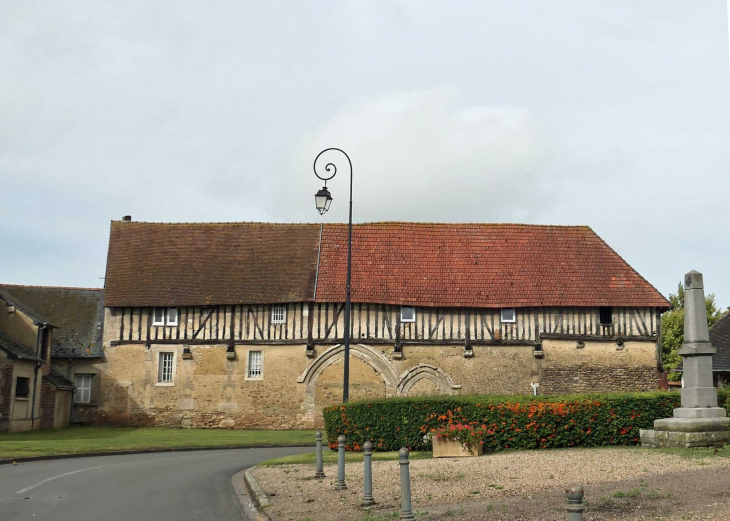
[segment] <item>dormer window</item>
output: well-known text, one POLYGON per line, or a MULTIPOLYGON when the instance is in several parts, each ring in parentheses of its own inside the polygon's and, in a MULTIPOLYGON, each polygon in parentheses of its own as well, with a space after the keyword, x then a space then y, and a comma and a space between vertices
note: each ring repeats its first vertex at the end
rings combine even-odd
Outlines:
POLYGON ((516 319, 515 308, 501 308, 501 323, 515 323, 516 319))
POLYGON ((286 306, 282 304, 276 304, 272 306, 271 323, 274 324, 284 324, 286 321, 286 306))
POLYGON ((152 325, 157 326, 178 326, 178 312, 177 308, 171 307, 169 308, 154 308, 152 325))
POLYGON ((401 306, 400 317, 401 322, 406 323, 412 323, 416 321, 416 316, 415 307, 411 306, 401 306))

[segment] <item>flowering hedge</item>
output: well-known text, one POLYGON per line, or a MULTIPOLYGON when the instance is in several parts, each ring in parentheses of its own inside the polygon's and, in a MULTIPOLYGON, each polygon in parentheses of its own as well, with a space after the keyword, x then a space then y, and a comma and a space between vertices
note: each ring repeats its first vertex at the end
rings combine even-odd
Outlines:
MULTIPOLYGON (((639 443, 639 429, 652 428, 654 419, 671 417, 675 407, 679 407, 680 393, 657 392, 652 393, 583 395, 526 397, 514 396, 451 396, 389 399, 351 403, 324 408, 324 417, 331 448, 336 448, 335 441, 340 434, 346 435, 348 450, 358 450, 364 442, 370 440, 375 450, 393 451, 405 446, 412 450, 432 450, 427 434, 433 430, 456 424, 469 425, 486 433, 483 438, 485 450, 557 448, 581 446, 634 445, 639 443)), ((724 390, 719 392, 719 403, 730 411, 730 392, 724 390)))
POLYGON ((424 437, 424 441, 434 438, 442 438, 446 440, 458 441, 466 447, 473 448, 483 442, 484 438, 487 433, 486 427, 476 427, 472 425, 457 423, 458 424, 451 423, 438 428, 432 428, 424 437))

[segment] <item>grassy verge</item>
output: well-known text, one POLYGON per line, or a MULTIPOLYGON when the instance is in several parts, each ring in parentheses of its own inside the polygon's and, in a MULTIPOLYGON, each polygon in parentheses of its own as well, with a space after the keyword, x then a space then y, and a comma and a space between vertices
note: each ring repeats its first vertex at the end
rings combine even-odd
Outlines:
POLYGON ((249 445, 268 446, 299 444, 314 444, 315 431, 230 430, 205 429, 182 429, 147 427, 140 428, 128 427, 71 427, 64 429, 42 430, 11 434, 0 433, 0 459, 9 459, 44 456, 155 449, 179 449, 249 445))
MULTIPOLYGON (((292 464, 315 464, 316 460, 316 456, 315 452, 289 456, 267 460, 259 464, 262 466, 272 466, 292 464)), ((374 452, 372 456, 372 461, 388 461, 399 460, 398 452, 374 452)), ((345 462, 363 462, 363 454, 360 452, 347 452, 345 455, 345 462)), ((323 458, 324 463, 336 463, 338 456, 336 452, 332 451, 324 451, 323 458)), ((411 460, 416 459, 425 459, 433 457, 431 452, 411 452, 409 456, 411 460)))

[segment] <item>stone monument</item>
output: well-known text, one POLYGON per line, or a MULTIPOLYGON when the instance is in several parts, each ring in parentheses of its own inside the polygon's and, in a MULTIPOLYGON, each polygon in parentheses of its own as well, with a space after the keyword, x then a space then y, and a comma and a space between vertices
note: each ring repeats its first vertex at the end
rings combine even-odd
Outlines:
POLYGON ((713 384, 712 356, 717 350, 710 344, 702 274, 696 271, 691 271, 685 275, 684 314, 684 344, 678 352, 683 358, 683 387, 681 391, 681 407, 674 409, 672 418, 655 420, 653 430, 640 430, 642 447, 705 447, 714 446, 721 447, 730 441, 730 418, 726 417, 726 410, 718 406, 717 391, 713 384))

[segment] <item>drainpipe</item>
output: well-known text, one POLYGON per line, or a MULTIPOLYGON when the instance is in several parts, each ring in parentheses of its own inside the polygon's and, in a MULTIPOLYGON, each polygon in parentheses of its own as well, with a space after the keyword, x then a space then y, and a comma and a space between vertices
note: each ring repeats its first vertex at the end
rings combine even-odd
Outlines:
POLYGON ((533 390, 533 396, 537 396, 537 388, 539 387, 539 383, 538 383, 535 382, 530 384, 533 390))
MULTIPOLYGON (((35 417, 35 405, 36 403, 37 389, 38 371, 42 366, 44 362, 42 361, 40 362, 36 362, 35 372, 34 375, 33 392, 31 408, 31 431, 34 427, 35 417)), ((36 356, 40 357, 42 348, 41 344, 43 336, 42 331, 47 328, 47 324, 39 324, 39 329, 37 339, 36 356)))

